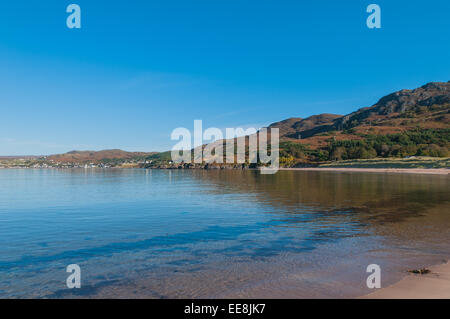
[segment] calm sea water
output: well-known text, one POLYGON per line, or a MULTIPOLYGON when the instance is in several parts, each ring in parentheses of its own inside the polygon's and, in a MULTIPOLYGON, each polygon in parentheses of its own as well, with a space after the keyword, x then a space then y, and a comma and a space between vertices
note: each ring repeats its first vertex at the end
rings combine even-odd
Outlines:
POLYGON ((366 286, 366 265, 379 264, 382 270, 382 285, 387 285, 404 276, 405 269, 443 262, 450 257, 450 185, 448 176, 401 174, 280 171, 275 175, 261 175, 256 171, 205 171, 117 169, 101 170, 84 169, 64 170, 0 169, 0 297, 32 298, 109 297, 194 298, 263 297, 353 297, 372 292, 366 286), (78 264, 81 268, 82 289, 67 289, 65 282, 68 275, 65 267, 70 264, 78 264))

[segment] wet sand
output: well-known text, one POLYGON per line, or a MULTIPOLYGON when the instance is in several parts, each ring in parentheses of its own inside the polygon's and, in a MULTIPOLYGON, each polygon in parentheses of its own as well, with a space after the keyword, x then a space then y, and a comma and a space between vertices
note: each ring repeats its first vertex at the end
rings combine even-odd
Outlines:
POLYGON ((450 299, 450 263, 448 262, 445 264, 439 265, 427 268, 432 272, 424 275, 416 274, 409 274, 403 279, 397 283, 391 286, 384 288, 360 298, 367 299, 450 299))
POLYGON ((317 168, 280 168, 280 170, 308 171, 322 171, 345 172, 350 172, 373 173, 399 173, 420 174, 427 174, 442 175, 446 175, 450 173, 450 169, 444 168, 433 169, 411 168, 347 168, 319 167, 317 168))

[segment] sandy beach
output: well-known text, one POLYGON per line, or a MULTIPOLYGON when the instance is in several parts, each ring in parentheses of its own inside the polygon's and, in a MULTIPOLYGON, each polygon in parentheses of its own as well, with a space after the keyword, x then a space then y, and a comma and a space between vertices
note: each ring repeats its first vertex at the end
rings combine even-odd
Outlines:
POLYGON ((373 173, 397 173, 418 174, 427 174, 442 175, 446 175, 450 173, 450 169, 442 168, 433 169, 413 168, 346 168, 318 167, 316 168, 280 168, 280 170, 310 171, 321 171, 344 172, 350 172, 373 173))
POLYGON ((400 281, 391 286, 380 289, 368 295, 360 297, 364 299, 450 299, 450 263, 448 262, 445 264, 433 266, 428 268, 431 272, 427 274, 419 275, 421 274, 409 274, 400 281))

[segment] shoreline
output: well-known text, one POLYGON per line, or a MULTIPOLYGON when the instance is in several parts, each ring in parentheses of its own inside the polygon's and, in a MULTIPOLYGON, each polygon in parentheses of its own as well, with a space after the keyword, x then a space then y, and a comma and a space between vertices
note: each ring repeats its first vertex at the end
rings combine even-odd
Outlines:
POLYGON ((348 167, 344 168, 322 167, 315 167, 313 168, 279 168, 279 170, 306 171, 319 171, 342 172, 350 172, 373 173, 397 173, 420 174, 427 174, 442 175, 446 175, 450 173, 450 169, 444 168, 428 168, 430 169, 422 168, 354 168, 348 167))
POLYGON ((450 261, 448 261, 444 264, 437 265, 426 268, 432 271, 428 274, 412 274, 410 273, 398 282, 387 287, 379 289, 372 293, 357 298, 360 299, 450 299, 450 261))
MULTIPOLYGON (((285 168, 279 167, 278 171, 300 171, 345 172, 374 173, 396 173, 417 174, 440 175, 446 175, 450 174, 450 168, 373 168, 331 167, 316 167, 294 168, 285 168)), ((220 170, 260 170, 260 168, 174 168, 152 167, 147 168, 141 167, 87 167, 89 168, 81 167, 0 167, 0 169, 144 169, 167 170, 213 170, 211 171, 220 170)))

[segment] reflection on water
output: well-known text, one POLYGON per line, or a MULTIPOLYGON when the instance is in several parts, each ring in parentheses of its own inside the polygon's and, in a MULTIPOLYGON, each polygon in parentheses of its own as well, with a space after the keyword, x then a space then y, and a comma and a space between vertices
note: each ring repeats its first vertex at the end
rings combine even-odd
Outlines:
POLYGON ((429 263, 438 263, 450 256, 450 206, 448 198, 450 184, 447 176, 403 174, 281 171, 274 175, 261 175, 255 171, 112 170, 0 170, 0 240, 3 244, 0 248, 0 297, 142 297, 161 298, 184 297, 194 298, 237 297, 353 297, 370 292, 365 286, 367 264, 377 263, 382 267, 382 283, 386 285, 401 277, 405 269, 429 263), (65 288, 65 267, 73 263, 80 264, 82 271, 82 289, 70 290, 65 288))

